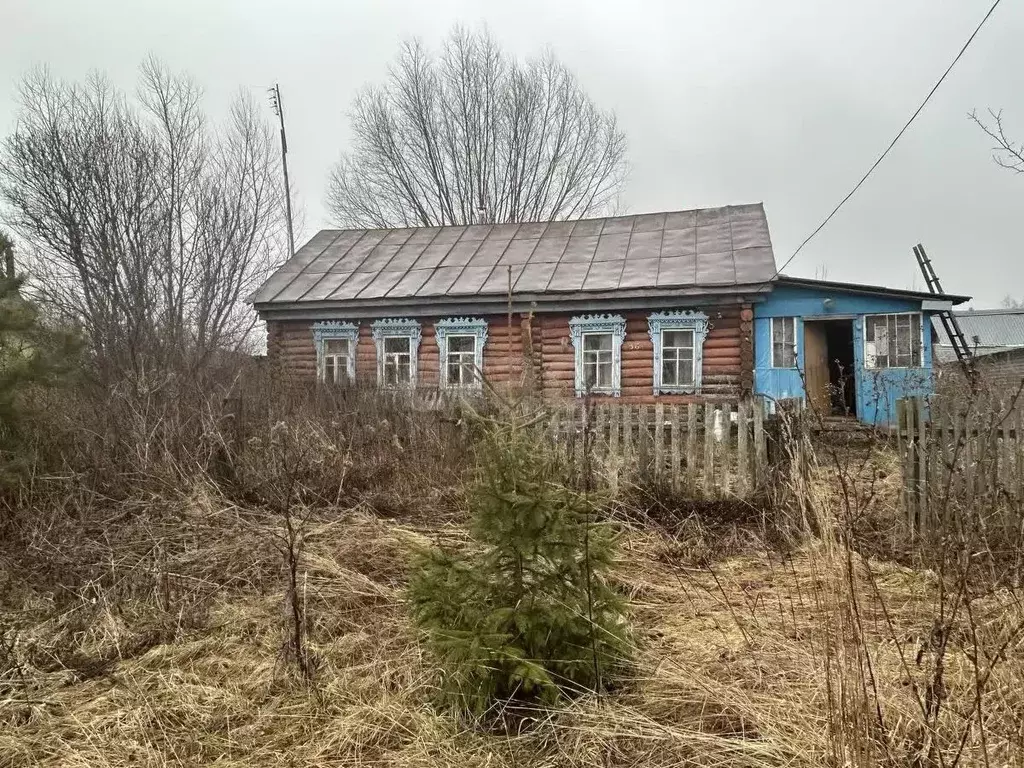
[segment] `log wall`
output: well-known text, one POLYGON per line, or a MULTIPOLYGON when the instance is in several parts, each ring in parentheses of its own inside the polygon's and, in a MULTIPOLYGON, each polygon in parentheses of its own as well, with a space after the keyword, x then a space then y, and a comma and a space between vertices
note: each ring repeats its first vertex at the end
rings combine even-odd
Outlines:
MULTIPOLYGON (((734 398, 751 392, 753 379, 752 311, 749 306, 731 306, 707 310, 710 328, 703 349, 702 391, 700 396, 674 395, 653 396, 653 346, 648 333, 647 312, 625 313, 626 331, 621 353, 621 400, 625 402, 690 402, 709 399, 734 398)), ((523 384, 552 397, 572 397, 574 390, 574 350, 570 339, 569 314, 544 313, 537 315, 515 315, 510 329, 506 315, 488 317, 488 336, 484 351, 484 376, 494 385, 523 384)), ((307 321, 270 321, 268 326, 268 356, 278 369, 290 376, 315 377, 316 359, 311 322, 307 321)), ((432 321, 422 320, 422 340, 419 350, 418 383, 423 385, 437 384, 439 377, 439 354, 432 321)), ((364 321, 360 326, 356 365, 356 380, 371 381, 376 378, 376 354, 369 323, 364 321)))

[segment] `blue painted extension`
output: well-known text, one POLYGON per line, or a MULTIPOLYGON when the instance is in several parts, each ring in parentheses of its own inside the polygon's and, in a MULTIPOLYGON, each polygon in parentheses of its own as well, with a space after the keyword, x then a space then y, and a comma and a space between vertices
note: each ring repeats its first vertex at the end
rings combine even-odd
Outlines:
POLYGON ((930 396, 933 392, 931 312, 923 311, 921 298, 878 295, 842 290, 832 286, 811 287, 780 285, 763 301, 754 305, 755 391, 772 400, 787 398, 804 398, 805 344, 805 322, 827 320, 852 320, 855 405, 857 419, 868 424, 895 423, 895 403, 900 398, 911 396, 930 396), (871 314, 920 313, 922 331, 920 365, 912 367, 870 368, 865 365, 865 318, 871 314), (795 317, 797 368, 773 368, 772 363, 771 318, 795 317))

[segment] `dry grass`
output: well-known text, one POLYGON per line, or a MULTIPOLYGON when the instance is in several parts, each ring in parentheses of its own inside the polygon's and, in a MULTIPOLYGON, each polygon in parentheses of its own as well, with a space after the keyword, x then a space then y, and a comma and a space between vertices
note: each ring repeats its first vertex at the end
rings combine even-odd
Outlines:
MULTIPOLYGON (((272 543, 278 520, 239 509, 202 488, 177 502, 150 539, 163 542, 164 554, 111 565, 113 576, 98 576, 94 588, 61 598, 59 585, 20 587, 9 569, 7 596, 19 595, 15 673, 0 678, 0 766, 521 766, 719 766, 926 765, 930 752, 950 766, 959 736, 977 717, 975 647, 992 654, 1024 615, 1011 592, 989 594, 973 602, 975 640, 961 621, 945 655, 944 710, 935 733, 924 728, 919 696, 934 678, 933 629, 939 597, 937 576, 893 565, 854 560, 836 546, 810 544, 787 556, 754 550, 711 562, 683 559, 686 547, 664 534, 635 527, 624 532, 619 578, 631 597, 639 647, 635 675, 610 696, 582 698, 507 731, 477 727, 432 707, 437 672, 421 653, 401 598, 411 550, 438 537, 456 544, 464 535, 454 523, 430 530, 382 520, 359 509, 323 512, 311 520, 305 539, 301 583, 315 672, 311 686, 294 676, 282 654, 286 631, 281 556, 272 543), (876 693, 864 687, 864 659, 869 659, 876 693), (177 574, 175 589, 164 588, 168 574, 177 574)), ((1021 765, 1024 650, 1018 642, 1005 648, 988 685, 982 719, 990 765, 1021 765)), ((980 729, 970 729, 961 763, 982 765, 980 729)))

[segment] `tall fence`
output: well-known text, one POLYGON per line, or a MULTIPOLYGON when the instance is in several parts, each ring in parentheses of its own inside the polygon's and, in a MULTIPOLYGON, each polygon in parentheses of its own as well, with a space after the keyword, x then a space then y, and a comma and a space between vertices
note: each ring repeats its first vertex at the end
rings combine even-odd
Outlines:
POLYGON ((582 457, 584 442, 590 446, 590 459, 613 487, 631 481, 664 483, 681 493, 699 499, 750 498, 763 490, 769 474, 769 454, 763 403, 759 398, 729 403, 630 405, 611 403, 588 404, 577 402, 556 408, 548 426, 552 440, 570 456, 582 457))
POLYGON ((897 402, 898 441, 903 473, 903 501, 910 532, 925 534, 961 524, 986 527, 986 534, 1017 537, 1024 522, 1021 511, 1024 506, 1024 410, 992 399, 926 402, 923 398, 908 398, 897 402))

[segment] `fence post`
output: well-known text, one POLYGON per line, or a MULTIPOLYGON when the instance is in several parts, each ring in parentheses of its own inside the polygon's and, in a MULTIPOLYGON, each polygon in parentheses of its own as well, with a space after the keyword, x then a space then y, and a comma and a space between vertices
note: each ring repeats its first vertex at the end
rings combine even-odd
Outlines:
POLYGON ((655 420, 654 439, 655 444, 654 448, 655 476, 660 479, 663 476, 665 467, 664 456, 664 403, 658 402, 655 406, 654 416, 655 420))
POLYGON ((704 411, 704 422, 703 426, 704 434, 704 452, 703 485, 704 493, 707 498, 712 498, 714 489, 714 426, 713 422, 714 416, 714 406, 710 403, 706 403, 704 411))
POLYGON ((697 479, 696 471, 697 461, 697 406, 693 403, 688 403, 687 408, 686 466, 686 488, 689 493, 696 493, 697 479))
POLYGON ((744 399, 738 404, 737 419, 737 491, 740 496, 745 498, 749 488, 752 487, 748 452, 748 435, 750 412, 750 400, 744 399))
POLYGON ((757 398, 753 402, 754 456, 755 469, 754 474, 754 482, 758 488, 763 488, 766 482, 768 468, 767 463, 767 444, 764 426, 764 418, 765 402, 763 398, 757 398))
POLYGON ((681 458, 680 451, 682 438, 680 432, 681 427, 680 422, 680 406, 677 404, 671 406, 671 416, 672 420, 671 429, 671 441, 670 445, 671 455, 671 479, 672 487, 677 493, 681 485, 680 480, 681 458))
POLYGON ((925 402, 923 397, 915 397, 914 401, 918 431, 918 504, 919 526, 921 533, 925 532, 929 523, 929 485, 928 460, 929 454, 928 425, 925 412, 925 402))

